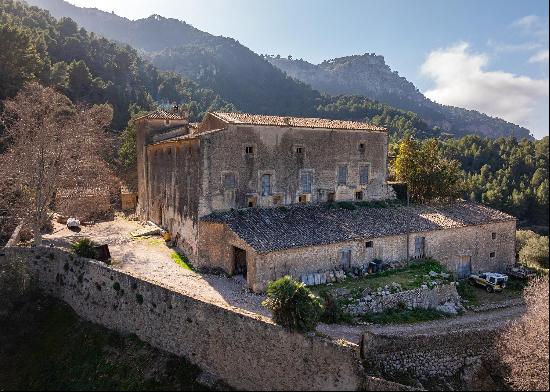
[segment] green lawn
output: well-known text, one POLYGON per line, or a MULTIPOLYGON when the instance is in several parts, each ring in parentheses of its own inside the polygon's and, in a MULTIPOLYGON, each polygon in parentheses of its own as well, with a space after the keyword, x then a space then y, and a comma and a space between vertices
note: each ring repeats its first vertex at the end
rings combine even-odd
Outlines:
POLYGON ((372 313, 366 314, 361 317, 361 321, 377 324, 408 324, 429 321, 452 317, 445 313, 432 309, 392 309, 379 313, 372 313))
POLYGON ((342 282, 333 283, 329 285, 324 285, 312 287, 312 291, 318 295, 331 291, 337 288, 345 288, 351 291, 351 297, 355 298, 359 298, 363 290, 368 287, 375 291, 379 287, 383 287, 389 285, 393 282, 400 284, 403 290, 407 290, 419 288, 422 284, 431 279, 425 276, 431 271, 440 272, 447 272, 443 266, 437 261, 430 259, 424 259, 411 262, 407 267, 389 270, 374 274, 367 275, 360 278, 347 278, 342 282))
POLYGON ((192 265, 189 262, 187 258, 183 255, 173 250, 170 256, 174 262, 183 268, 192 271, 193 269, 192 265))

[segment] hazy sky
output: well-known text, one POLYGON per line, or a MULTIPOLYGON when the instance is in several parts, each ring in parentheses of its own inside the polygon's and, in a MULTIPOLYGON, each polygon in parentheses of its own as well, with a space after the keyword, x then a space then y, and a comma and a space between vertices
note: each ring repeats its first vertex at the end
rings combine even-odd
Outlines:
POLYGON ((202 30, 212 34, 232 37, 258 53, 289 55, 315 63, 335 57, 373 52, 384 56, 389 66, 411 81, 429 97, 439 102, 479 110, 491 115, 500 117, 527 127, 540 137, 548 134, 549 117, 548 112, 548 0, 338 0, 226 0, 144 1, 140 0, 68 0, 73 4, 86 7, 94 7, 133 19, 145 17, 154 14, 180 19, 202 30))

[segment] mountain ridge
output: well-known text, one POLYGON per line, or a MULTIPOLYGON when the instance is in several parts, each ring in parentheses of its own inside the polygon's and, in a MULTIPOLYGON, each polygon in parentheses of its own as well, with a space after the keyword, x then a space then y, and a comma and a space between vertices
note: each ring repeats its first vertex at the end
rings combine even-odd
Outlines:
MULTIPOLYGON (((48 9, 56 17, 68 16, 86 29, 114 40, 126 43, 141 51, 143 55, 161 70, 178 72, 183 76, 217 92, 225 99, 235 104, 240 110, 264 114, 314 116, 319 106, 325 104, 318 90, 335 95, 327 85, 319 84, 316 77, 297 75, 281 63, 255 53, 234 39, 221 36, 214 36, 180 20, 154 15, 134 21, 114 14, 94 9, 77 7, 62 0, 27 0, 29 4, 48 9)), ((384 77, 374 83, 360 68, 353 74, 358 62, 352 61, 365 56, 356 55, 324 62, 324 75, 340 74, 340 96, 357 94, 395 107, 402 110, 417 113, 426 124, 458 136, 473 133, 494 137, 513 135, 519 138, 530 138, 529 130, 497 118, 493 118, 479 112, 436 104, 422 95, 414 85, 390 69, 385 63, 382 56, 375 55, 374 74, 384 77), (354 87, 353 80, 363 72, 365 83, 354 87), (364 88, 365 84, 378 85, 378 89, 364 88)), ((315 74, 316 69, 310 69, 310 74, 315 74)), ((326 77, 329 85, 332 77, 326 77)))
POLYGON ((471 132, 482 130, 483 135, 492 137, 501 136, 493 133, 491 127, 487 122, 494 122, 496 126, 509 129, 509 134, 525 137, 529 137, 529 130, 505 120, 487 115, 474 110, 447 105, 437 103, 424 96, 414 84, 394 71, 386 64, 384 56, 373 53, 366 53, 362 55, 352 55, 323 61, 316 65, 303 60, 264 55, 267 60, 290 76, 307 84, 320 91, 333 95, 352 94, 366 96, 370 98, 401 109, 417 113, 430 125, 453 131, 453 126, 471 132))

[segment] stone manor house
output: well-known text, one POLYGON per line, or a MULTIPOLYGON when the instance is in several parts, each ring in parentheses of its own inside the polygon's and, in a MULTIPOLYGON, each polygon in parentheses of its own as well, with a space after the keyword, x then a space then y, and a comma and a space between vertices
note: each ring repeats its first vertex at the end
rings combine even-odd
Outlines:
POLYGON ((138 215, 166 228, 189 256, 196 267, 223 271, 228 274, 242 274, 254 291, 262 291, 269 281, 288 274, 297 278, 304 274, 361 266, 374 260, 389 262, 432 256, 462 277, 476 271, 501 271, 514 262, 516 220, 512 216, 474 203, 462 202, 444 205, 376 208, 359 202, 353 210, 338 201, 367 201, 395 199, 395 191, 387 182, 388 135, 386 129, 365 123, 311 118, 283 117, 237 113, 208 113, 200 124, 191 124, 178 114, 157 110, 136 120, 138 173, 138 215))

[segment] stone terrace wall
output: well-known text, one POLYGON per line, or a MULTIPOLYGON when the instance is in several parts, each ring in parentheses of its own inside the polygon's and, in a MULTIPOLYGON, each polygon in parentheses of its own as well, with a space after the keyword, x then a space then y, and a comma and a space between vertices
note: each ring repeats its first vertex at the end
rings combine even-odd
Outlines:
POLYGON ((235 309, 225 309, 169 290, 163 287, 134 277, 92 260, 78 258, 53 248, 8 248, 0 251, 0 260, 17 255, 26 259, 32 276, 44 291, 68 303, 82 318, 124 333, 134 333, 142 340, 156 347, 186 358, 203 369, 219 377, 231 386, 238 389, 293 390, 356 390, 363 387, 364 376, 357 346, 350 345, 346 346, 317 337, 288 332, 260 316, 235 309))
POLYGON ((370 301, 365 300, 363 304, 356 305, 351 308, 352 313, 359 314, 370 312, 382 312, 389 309, 394 309, 403 306, 410 309, 435 309, 448 302, 460 304, 460 297, 454 284, 444 284, 446 285, 437 286, 433 288, 421 288, 412 290, 408 290, 382 296, 372 295, 370 301))
POLYGON ((502 325, 440 333, 410 335, 401 334, 391 335, 381 335, 367 332, 363 335, 362 350, 366 366, 373 372, 384 378, 413 382, 418 379, 423 385, 441 382, 453 385, 454 388, 469 390, 492 389, 499 378, 502 370, 499 366, 495 349, 495 343, 502 325))

